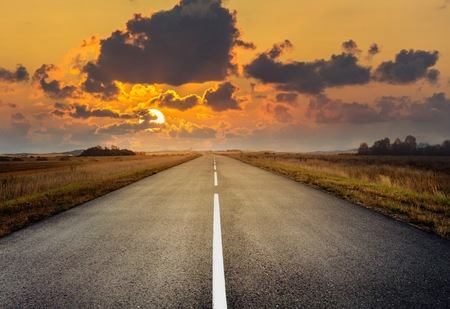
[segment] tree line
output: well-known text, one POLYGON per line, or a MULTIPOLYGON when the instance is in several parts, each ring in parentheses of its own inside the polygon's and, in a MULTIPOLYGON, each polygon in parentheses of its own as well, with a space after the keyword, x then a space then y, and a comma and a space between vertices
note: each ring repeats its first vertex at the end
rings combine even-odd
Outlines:
POLYGON ((398 137, 392 144, 389 138, 385 138, 374 142, 374 143, 370 148, 367 143, 361 143, 358 149, 358 155, 412 155, 435 156, 450 156, 450 140, 446 140, 441 144, 431 145, 427 143, 417 143, 415 136, 408 135, 403 142, 398 137))
POLYGON ((98 146, 97 146, 86 149, 79 155, 82 156, 131 156, 136 155, 136 153, 130 150, 126 149, 119 149, 119 148, 115 146, 111 146, 111 148, 98 146))

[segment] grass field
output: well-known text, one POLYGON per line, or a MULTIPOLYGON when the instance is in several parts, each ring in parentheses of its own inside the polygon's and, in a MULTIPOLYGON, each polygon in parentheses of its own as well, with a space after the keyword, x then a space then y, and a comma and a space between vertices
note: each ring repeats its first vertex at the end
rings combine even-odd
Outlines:
POLYGON ((38 221, 110 192, 163 170, 187 161, 199 156, 199 154, 191 153, 174 153, 168 154, 122 157, 75 157, 59 156, 31 157, 19 158, 23 161, 0 161, 0 236, 4 235, 38 221))
POLYGON ((375 210, 428 231, 450 239, 450 157, 423 157, 359 156, 351 154, 318 155, 310 154, 259 152, 228 152, 224 154, 250 164, 285 175, 297 181, 309 184, 356 203, 375 210))

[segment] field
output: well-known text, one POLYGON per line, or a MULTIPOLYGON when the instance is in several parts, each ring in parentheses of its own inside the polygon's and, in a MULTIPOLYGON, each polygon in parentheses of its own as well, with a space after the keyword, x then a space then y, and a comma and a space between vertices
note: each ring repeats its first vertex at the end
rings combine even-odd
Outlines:
POLYGON ((450 157, 366 156, 360 156, 352 154, 328 154, 324 155, 289 153, 255 152, 228 152, 224 154, 250 164, 285 175, 293 179, 319 188, 368 208, 370 208, 433 233, 450 239, 450 157))
POLYGON ((183 163, 200 155, 193 153, 172 153, 170 154, 160 154, 123 157, 76 157, 62 156, 16 157, 14 161, 10 158, 0 162, 0 237, 11 232, 92 199, 168 168, 183 163))

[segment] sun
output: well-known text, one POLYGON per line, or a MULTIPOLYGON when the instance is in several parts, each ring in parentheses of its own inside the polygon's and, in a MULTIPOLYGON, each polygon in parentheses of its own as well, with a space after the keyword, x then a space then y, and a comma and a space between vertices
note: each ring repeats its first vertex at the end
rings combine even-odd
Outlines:
POLYGON ((150 120, 150 123, 154 123, 161 124, 165 122, 165 118, 164 114, 160 111, 156 109, 149 109, 149 114, 154 117, 156 117, 156 119, 154 119, 150 120))

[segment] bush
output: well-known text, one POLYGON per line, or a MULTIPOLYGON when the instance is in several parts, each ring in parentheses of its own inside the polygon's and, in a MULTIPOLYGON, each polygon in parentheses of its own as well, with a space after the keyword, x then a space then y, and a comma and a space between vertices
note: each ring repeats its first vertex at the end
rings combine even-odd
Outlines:
POLYGON ((92 147, 85 150, 79 155, 82 156, 133 156, 137 154, 132 151, 127 149, 119 149, 118 147, 112 146, 111 145, 111 149, 110 149, 106 147, 102 148, 101 146, 95 146, 97 147, 92 147))

